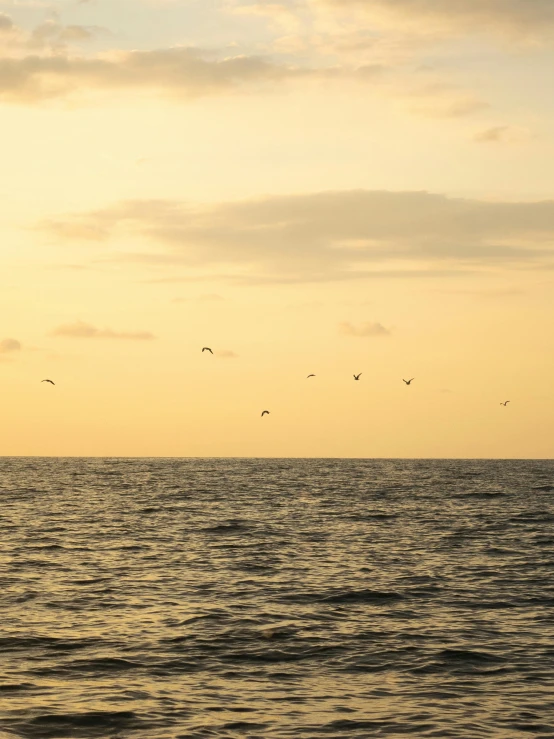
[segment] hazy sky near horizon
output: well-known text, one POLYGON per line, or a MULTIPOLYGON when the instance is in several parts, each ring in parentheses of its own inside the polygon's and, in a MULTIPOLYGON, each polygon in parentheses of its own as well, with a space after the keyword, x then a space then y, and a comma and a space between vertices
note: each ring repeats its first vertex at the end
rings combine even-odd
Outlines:
POLYGON ((3 390, 0 455, 451 457, 552 457, 554 428, 553 238, 554 234, 554 6, 549 0, 291 0, 268 2, 246 0, 0 0, 0 112, 4 141, 0 187, 0 374, 3 390))

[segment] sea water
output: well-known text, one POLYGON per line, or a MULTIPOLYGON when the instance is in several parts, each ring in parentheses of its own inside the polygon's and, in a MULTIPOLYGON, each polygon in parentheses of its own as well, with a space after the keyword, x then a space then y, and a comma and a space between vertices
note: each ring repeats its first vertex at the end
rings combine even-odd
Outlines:
POLYGON ((554 737, 554 463, 549 461, 427 461, 295 459, 115 459, 0 458, 0 734, 31 739, 140 737, 146 739, 222 737, 278 738, 457 737, 466 738, 554 737))

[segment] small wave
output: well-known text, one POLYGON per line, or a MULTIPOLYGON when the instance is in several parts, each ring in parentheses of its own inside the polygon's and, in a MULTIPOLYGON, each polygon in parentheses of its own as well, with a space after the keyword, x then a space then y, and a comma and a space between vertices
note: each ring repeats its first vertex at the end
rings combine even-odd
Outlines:
POLYGON ((88 660, 75 660, 61 664, 53 668, 40 668, 32 671, 35 674, 48 675, 72 673, 93 673, 99 675, 106 673, 121 672, 133 670, 143 667, 141 663, 121 658, 97 658, 88 660))
POLYGON ((388 721, 368 720, 339 719, 331 722, 317 729, 317 731, 324 732, 346 732, 364 730, 374 732, 383 728, 389 723, 388 721))
POLYGON ((503 497, 507 497, 507 493, 499 491, 480 491, 478 492, 470 492, 454 493, 451 497, 458 498, 483 499, 491 499, 503 497))
POLYGON ((99 578, 94 578, 82 580, 78 580, 68 581, 68 584, 73 585, 80 586, 84 586, 93 585, 105 582, 112 579, 108 577, 101 577, 99 578))
POLYGON ((200 661, 188 661, 184 659, 171 659, 149 665, 149 673, 157 676, 166 678, 170 675, 177 674, 185 674, 197 672, 204 668, 200 661))
POLYGON ((342 592, 322 598, 322 602, 333 603, 354 603, 383 604, 404 600, 404 596, 394 591, 376 591, 369 589, 351 590, 342 592))
POLYGON ((60 569, 60 564, 46 560, 42 560, 30 558, 24 560, 17 562, 17 567, 32 568, 43 568, 60 569))
POLYGON ((411 598, 422 599, 434 598, 439 597, 444 593, 443 588, 436 586, 430 586, 426 588, 419 588, 407 591, 406 595, 411 598))
POLYGON ((1 684, 0 682, 0 693, 12 693, 25 691, 29 690, 36 689, 37 686, 31 683, 9 683, 1 684))
POLYGON ((63 650, 73 650, 99 646, 103 640, 96 638, 65 639, 52 637, 29 636, 15 636, 11 637, 0 637, 0 652, 16 651, 34 649, 63 650))
POLYGON ((237 721, 235 722, 230 722, 223 725, 221 729, 228 731, 261 731, 268 728, 268 723, 259 723, 243 721, 237 721))
POLYGON ((296 635, 299 631, 298 627, 293 623, 286 622, 282 623, 277 623, 264 626, 258 629, 257 632, 263 639, 287 639, 296 635))
POLYGON ((230 522, 218 524, 213 526, 202 528, 199 530, 205 533, 214 533, 218 534, 233 533, 237 532, 238 533, 242 532, 252 527, 242 522, 238 521, 230 521, 230 522))
POLYGON ((287 651, 283 649, 258 650, 246 651, 233 651, 221 656, 222 660, 237 663, 270 664, 298 662, 320 658, 328 659, 330 657, 335 655, 343 650, 343 648, 332 645, 320 647, 306 647, 299 649, 287 651))
POLYGON ((410 672, 414 674, 431 674, 448 672, 461 673, 490 675, 510 672, 505 659, 489 653, 473 650, 467 650, 445 649, 438 653, 434 659, 426 664, 412 668, 410 672))
POLYGON ((504 662, 504 659, 495 655, 485 652, 470 650, 444 649, 437 656, 438 658, 447 662, 489 663, 495 663, 504 662))
POLYGON ((58 737, 74 737, 78 731, 79 735, 94 736, 105 737, 108 733, 112 734, 127 729, 138 728, 137 715, 131 711, 94 711, 83 713, 59 714, 43 714, 35 717, 24 724, 17 726, 17 730, 24 736, 33 739, 58 739, 58 737))
POLYGON ((497 601, 462 600, 456 602, 457 607, 480 610, 492 610, 509 609, 521 607, 522 603, 510 602, 501 600, 497 601))

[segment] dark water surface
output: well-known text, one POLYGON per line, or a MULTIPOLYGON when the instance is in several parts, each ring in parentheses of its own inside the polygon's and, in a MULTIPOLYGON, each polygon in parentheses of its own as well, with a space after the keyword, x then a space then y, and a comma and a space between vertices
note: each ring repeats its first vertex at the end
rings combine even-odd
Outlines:
POLYGON ((0 467, 0 732, 25 738, 138 737, 146 739, 211 737, 352 738, 405 736, 478 738, 554 737, 554 462, 477 461, 1 459, 0 467))

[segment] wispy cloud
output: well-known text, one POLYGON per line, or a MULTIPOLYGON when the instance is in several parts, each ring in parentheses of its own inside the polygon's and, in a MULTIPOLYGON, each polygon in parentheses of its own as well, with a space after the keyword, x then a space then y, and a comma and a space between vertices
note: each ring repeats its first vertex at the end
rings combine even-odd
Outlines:
POLYGON ((0 33, 5 34, 10 32, 15 28, 14 23, 10 16, 2 12, 0 14, 0 33))
POLYGON ((109 36, 110 32, 106 28, 94 25, 63 24, 58 20, 57 15, 42 21, 29 31, 17 26, 11 17, 5 13, 0 13, 0 38, 2 52, 18 56, 24 55, 30 52, 37 53, 60 53, 69 51, 91 41, 99 36, 109 36))
POLYGON ((400 99, 407 98, 413 111, 427 116, 454 117, 471 114, 484 105, 471 91, 443 86, 440 90, 420 89, 417 76, 401 65, 409 58, 406 39, 382 39, 365 29, 359 30, 352 24, 309 31, 315 20, 310 20, 311 6, 256 2, 232 7, 232 12, 242 14, 258 14, 290 24, 295 31, 261 45, 260 53, 234 51, 181 46, 129 51, 115 49, 101 53, 84 53, 82 45, 109 31, 98 26, 64 25, 55 18, 44 21, 30 31, 19 29, 8 15, 0 15, 0 102, 32 105, 56 101, 70 101, 72 105, 89 103, 94 95, 118 92, 133 94, 144 92, 182 101, 207 96, 275 89, 289 82, 358 83, 377 94, 400 99))
POLYGON ((7 354, 15 352, 21 351, 22 347, 21 343, 17 340, 12 338, 7 338, 0 341, 0 354, 7 354))
POLYGON ((470 33, 478 33, 484 35, 501 35, 513 39, 546 37, 554 32, 554 6, 550 0, 477 0, 397 0, 311 0, 313 5, 338 8, 342 11, 357 9, 368 11, 374 23, 382 21, 419 29, 428 36, 433 32, 470 33))
MULTIPOLYGON (((193 273, 192 280, 206 279, 198 270, 209 270, 209 274, 245 283, 296 282, 406 276, 420 277, 461 273, 465 270, 489 270, 495 267, 524 266, 542 268, 554 264, 554 202, 492 202, 455 198, 423 192, 400 192, 359 190, 272 197, 211 205, 195 205, 173 201, 128 201, 95 212, 51 221, 43 226, 60 239, 79 231, 97 234, 97 241, 111 247, 120 236, 134 239, 138 246, 134 253, 113 251, 111 258, 155 266, 165 280, 164 271, 179 265, 193 273)), ((169 280, 189 279, 170 275, 169 280)))
POLYGON ((515 143, 528 140, 531 136, 530 132, 526 129, 506 125, 501 126, 496 126, 485 129, 476 133, 473 138, 477 143, 515 143))
POLYGON ((134 340, 153 340, 155 337, 152 333, 143 331, 115 331, 109 328, 101 329, 81 321, 75 323, 60 325, 51 332, 51 336, 60 337, 94 339, 111 339, 134 340))
POLYGON ((348 322, 343 322, 339 324, 339 332, 341 335, 361 338, 378 337, 391 336, 391 331, 378 322, 365 322, 357 326, 354 325, 348 322))
POLYGON ((238 355, 234 352, 230 350, 216 350, 214 355, 218 358, 223 359, 233 359, 238 357, 238 355))
POLYGON ((7 56, 0 56, 0 101, 31 104, 49 100, 68 98, 75 102, 83 101, 90 93, 117 91, 135 92, 141 90, 182 99, 233 92, 242 89, 257 89, 294 80, 352 79, 364 82, 371 78, 366 67, 311 67, 306 64, 285 64, 262 56, 238 54, 229 57, 228 51, 219 53, 191 47, 172 47, 143 51, 115 51, 94 56, 72 55, 62 53, 7 56))

